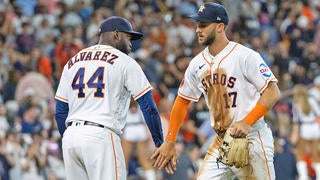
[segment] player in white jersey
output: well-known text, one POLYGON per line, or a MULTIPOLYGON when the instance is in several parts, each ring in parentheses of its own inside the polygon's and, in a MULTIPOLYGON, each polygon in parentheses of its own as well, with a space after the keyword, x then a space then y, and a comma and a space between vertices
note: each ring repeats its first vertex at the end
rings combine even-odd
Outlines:
POLYGON ((136 61, 127 55, 131 48, 131 40, 141 39, 142 34, 133 30, 130 22, 126 19, 117 16, 113 16, 106 19, 101 23, 99 31, 99 41, 98 45, 91 46, 82 50, 72 57, 64 67, 58 88, 55 97, 57 101, 55 116, 59 131, 62 137, 62 147, 67 179, 73 180, 78 179, 90 179, 94 180, 117 179, 126 179, 126 169, 125 162, 121 145, 120 136, 125 125, 126 114, 128 110, 131 96, 138 102, 154 141, 156 147, 161 146, 163 139, 160 117, 151 92, 152 88, 141 68, 136 61))
POLYGON ((273 160, 274 150, 272 132, 265 122, 263 117, 279 98, 280 94, 277 84, 277 80, 269 68, 258 53, 240 44, 228 40, 225 33, 225 29, 228 23, 228 16, 226 10, 222 5, 210 2, 207 2, 200 6, 198 13, 189 17, 196 21, 196 30, 199 44, 207 47, 192 59, 185 73, 184 79, 179 87, 178 94, 171 112, 169 128, 165 141, 155 152, 151 158, 155 160, 154 167, 160 168, 164 168, 168 171, 167 165, 176 166, 176 155, 174 146, 178 131, 187 113, 188 107, 191 101, 197 102, 203 93, 210 112, 211 124, 217 135, 209 148, 198 172, 198 179, 204 180, 213 179, 232 179, 235 175, 240 179, 275 179, 273 160), (232 129, 230 134, 234 137, 246 137, 249 141, 249 165, 242 168, 230 167, 218 161, 218 148, 221 147, 223 137, 226 131, 230 126, 232 129), (208 90, 217 89, 212 87, 218 87, 218 90, 208 97, 208 90))

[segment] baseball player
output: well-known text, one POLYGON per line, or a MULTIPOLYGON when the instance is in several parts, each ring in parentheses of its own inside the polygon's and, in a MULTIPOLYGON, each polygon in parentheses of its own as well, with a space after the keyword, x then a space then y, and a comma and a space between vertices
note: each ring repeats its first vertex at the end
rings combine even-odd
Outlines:
POLYGON ((64 67, 58 88, 55 97, 57 101, 55 116, 59 131, 62 137, 62 147, 67 179, 73 180, 77 179, 104 180, 108 179, 121 180, 125 179, 127 175, 124 156, 121 145, 120 136, 125 125, 126 115, 128 111, 131 97, 138 102, 152 136, 155 146, 158 147, 163 143, 163 138, 160 117, 151 92, 152 88, 141 68, 136 61, 127 55, 131 48, 131 40, 139 39, 144 35, 133 30, 129 21, 121 17, 113 16, 106 19, 101 23, 99 31, 99 44, 83 49, 70 59, 64 67))
POLYGON ((159 168, 164 168, 172 173, 176 165, 176 155, 174 145, 180 127, 187 113, 188 107, 191 101, 197 102, 203 93, 210 112, 211 124, 217 135, 210 146, 198 172, 198 179, 202 180, 215 179, 232 179, 235 175, 240 179, 275 179, 273 160, 274 150, 272 132, 264 121, 263 117, 279 98, 280 94, 277 84, 277 80, 266 64, 258 53, 240 44, 228 40, 225 33, 225 30, 228 23, 228 16, 226 10, 222 5, 210 2, 207 2, 200 6, 198 13, 189 17, 196 21, 196 31, 199 44, 207 47, 192 59, 185 73, 185 77, 180 86, 171 112, 169 128, 165 141, 155 152, 151 158, 155 160, 153 166, 159 168), (236 138, 245 137, 249 138, 249 165, 242 168, 231 167, 221 163, 217 160, 219 150, 217 149, 221 146, 223 135, 230 126, 232 128, 231 135, 236 138), (222 95, 213 98, 208 95, 208 90, 214 86, 219 86, 219 91, 215 92, 222 95), (168 165, 172 167, 168 170, 168 165))

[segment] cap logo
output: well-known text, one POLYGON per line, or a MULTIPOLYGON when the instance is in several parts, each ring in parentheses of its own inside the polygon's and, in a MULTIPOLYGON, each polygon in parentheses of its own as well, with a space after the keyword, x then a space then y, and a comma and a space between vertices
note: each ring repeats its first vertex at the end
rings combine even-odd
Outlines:
POLYGON ((203 12, 203 11, 205 8, 204 4, 203 6, 202 4, 199 8, 198 12, 203 12))
POLYGON ((221 21, 221 18, 219 17, 216 18, 218 19, 216 20, 221 21))

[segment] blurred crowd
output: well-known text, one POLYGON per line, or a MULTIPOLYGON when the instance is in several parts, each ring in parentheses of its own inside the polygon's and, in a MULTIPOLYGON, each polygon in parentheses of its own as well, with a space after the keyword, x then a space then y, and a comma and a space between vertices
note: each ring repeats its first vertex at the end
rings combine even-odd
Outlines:
MULTIPOLYGON (((143 32, 145 38, 133 42, 133 51, 129 54, 138 61, 154 88, 153 93, 161 115, 165 135, 168 124, 171 107, 184 73, 191 59, 204 48, 198 45, 193 22, 186 16, 196 13, 199 6, 206 0, 118 0, 0 0, 0 180, 15 179, 31 180, 45 179, 52 180, 65 178, 61 145, 61 139, 54 118, 55 101, 54 96, 63 66, 76 53, 83 48, 97 43, 99 24, 104 18, 114 15, 125 17, 131 21, 135 30, 143 32)), ((298 175, 296 164, 302 159, 308 166, 308 177, 315 178, 315 170, 312 165, 319 162, 319 146, 306 149, 297 157, 299 133, 294 133, 295 125, 299 126, 304 123, 295 116, 295 110, 308 105, 299 106, 299 92, 297 86, 302 87, 304 94, 303 99, 310 99, 314 102, 311 107, 320 106, 320 0, 217 0, 216 2, 223 4, 229 13, 230 23, 227 29, 228 38, 258 51, 278 79, 282 97, 266 117, 267 122, 272 128, 275 139, 275 167, 277 179, 295 179, 298 175), (316 149, 315 154, 311 149, 316 149)), ((201 158, 215 133, 210 126, 209 114, 204 100, 202 97, 199 102, 192 104, 178 139, 177 146, 180 161, 177 171, 173 176, 155 169, 156 179, 194 179, 201 158)), ((133 179, 143 179, 145 169, 141 168, 144 163, 137 159, 137 150, 133 149, 128 164, 128 176, 133 179)), ((316 110, 302 111, 307 115, 313 114, 312 122, 319 128, 320 108, 312 108, 316 110)), ((146 146, 150 155, 154 149, 152 142, 147 142, 146 146)), ((320 135, 316 140, 320 140, 320 135)))

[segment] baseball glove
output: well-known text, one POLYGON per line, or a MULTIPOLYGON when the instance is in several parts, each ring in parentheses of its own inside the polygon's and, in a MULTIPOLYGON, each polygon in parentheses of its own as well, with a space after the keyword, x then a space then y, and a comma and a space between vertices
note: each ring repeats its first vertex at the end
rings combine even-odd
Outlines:
POLYGON ((249 143, 247 138, 233 138, 230 133, 232 129, 228 128, 224 136, 222 146, 218 148, 219 154, 217 159, 217 163, 220 162, 231 167, 234 166, 237 168, 242 168, 248 165, 249 163, 249 152, 248 145, 249 143))

